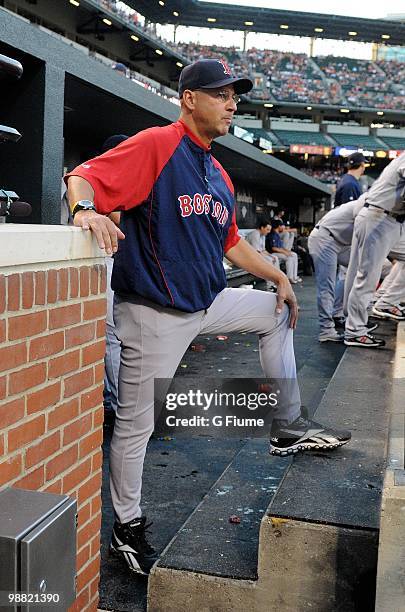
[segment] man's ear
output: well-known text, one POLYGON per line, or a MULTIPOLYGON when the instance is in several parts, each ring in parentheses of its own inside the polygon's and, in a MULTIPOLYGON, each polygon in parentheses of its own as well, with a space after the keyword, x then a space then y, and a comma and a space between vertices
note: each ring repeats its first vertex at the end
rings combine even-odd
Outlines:
POLYGON ((194 92, 190 90, 186 90, 183 92, 182 101, 184 106, 189 110, 193 110, 195 107, 196 99, 195 92, 194 92))

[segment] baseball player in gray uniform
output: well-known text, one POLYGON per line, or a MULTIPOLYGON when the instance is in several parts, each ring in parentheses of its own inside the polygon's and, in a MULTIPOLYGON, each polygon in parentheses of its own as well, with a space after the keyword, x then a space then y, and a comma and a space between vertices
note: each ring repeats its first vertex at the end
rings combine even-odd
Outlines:
MULTIPOLYGON (((280 270, 279 258, 267 252, 265 246, 265 239, 271 230, 271 226, 267 220, 260 220, 257 225, 257 228, 250 232, 246 237, 247 242, 268 261, 275 267, 280 270)), ((266 288, 271 291, 276 289, 276 285, 271 281, 266 281, 266 288)))
POLYGON ((329 341, 336 342, 343 341, 343 336, 336 330, 334 318, 337 298, 336 291, 337 269, 338 265, 347 266, 349 262, 354 223, 355 218, 365 204, 366 194, 362 194, 359 199, 330 210, 319 222, 312 231, 309 237, 308 244, 309 251, 314 263, 317 287, 317 301, 320 327, 319 342, 329 341))
POLYGON ((397 243, 402 239, 404 234, 405 208, 405 152, 386 167, 366 195, 366 204, 356 217, 354 228, 350 260, 346 281, 345 292, 345 302, 347 306, 347 316, 344 343, 349 346, 370 347, 383 347, 386 342, 371 335, 367 327, 368 314, 367 310, 379 280, 384 260, 397 243))

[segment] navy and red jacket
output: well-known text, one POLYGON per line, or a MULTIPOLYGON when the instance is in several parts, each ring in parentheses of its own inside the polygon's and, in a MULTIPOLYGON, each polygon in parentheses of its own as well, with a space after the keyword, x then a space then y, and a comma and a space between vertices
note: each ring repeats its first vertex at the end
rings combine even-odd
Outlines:
POLYGON ((218 294, 227 284, 222 262, 224 254, 240 240, 235 219, 234 190, 230 177, 206 147, 181 120, 165 127, 155 127, 142 131, 106 153, 79 166, 66 176, 80 176, 90 183, 95 193, 94 203, 98 212, 106 215, 114 211, 122 211, 120 226, 126 237, 120 244, 114 260, 112 287, 120 296, 141 296, 158 304, 188 312, 194 312, 208 308, 218 294))

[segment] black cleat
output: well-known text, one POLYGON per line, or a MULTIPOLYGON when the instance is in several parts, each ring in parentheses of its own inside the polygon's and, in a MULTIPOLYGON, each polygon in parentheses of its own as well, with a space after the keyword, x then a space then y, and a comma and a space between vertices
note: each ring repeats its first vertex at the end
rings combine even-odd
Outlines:
POLYGON ((345 338, 344 344, 348 346, 355 346, 365 348, 381 348, 385 346, 385 340, 379 339, 368 333, 368 334, 360 336, 345 338))
POLYGON ((375 322, 369 321, 368 321, 366 325, 368 332, 369 333, 373 331, 379 327, 379 324, 375 322))
POLYGON ((333 317, 333 319, 335 326, 336 329, 344 329, 346 320, 344 316, 341 316, 337 317, 333 317))
POLYGON ((145 532, 153 523, 146 524, 146 517, 142 516, 134 519, 127 523, 120 523, 115 520, 110 547, 110 553, 121 556, 127 564, 130 570, 143 575, 148 575, 152 567, 157 560, 158 556, 155 550, 147 541, 145 536, 145 532))
POLYGON ((395 306, 387 308, 378 308, 374 306, 372 310, 373 315, 380 318, 392 320, 397 321, 405 321, 405 311, 400 308, 395 306))
POLYGON ((280 426, 275 419, 272 425, 270 437, 270 446, 269 451, 271 455, 286 456, 295 454, 301 451, 312 450, 333 450, 348 443, 351 438, 351 432, 343 430, 336 430, 329 428, 309 419, 305 408, 302 408, 301 416, 297 418, 294 422, 286 426, 280 426))
MULTIPOLYGON (((346 320, 344 316, 340 317, 333 317, 333 320, 335 324, 335 328, 338 329, 344 329, 345 327, 345 322, 346 320)), ((378 327, 378 323, 370 321, 366 324, 369 333, 373 331, 378 327)))

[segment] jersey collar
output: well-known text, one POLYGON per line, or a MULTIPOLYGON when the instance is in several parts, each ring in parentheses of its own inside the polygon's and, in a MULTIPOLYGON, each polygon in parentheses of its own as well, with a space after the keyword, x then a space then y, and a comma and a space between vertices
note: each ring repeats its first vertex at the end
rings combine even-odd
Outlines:
POLYGON ((202 142, 194 133, 184 122, 183 120, 179 119, 178 121, 181 125, 184 130, 185 133, 192 141, 206 152, 209 152, 211 149, 211 147, 202 142))

